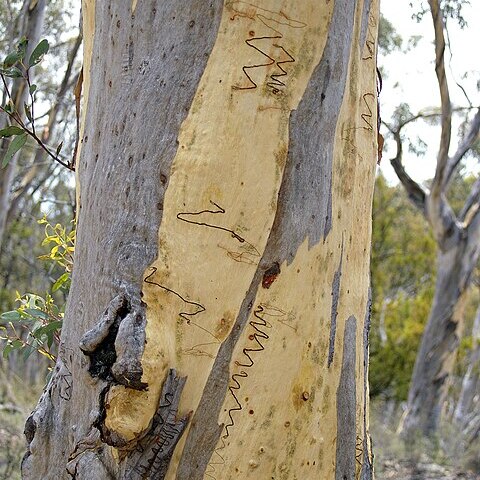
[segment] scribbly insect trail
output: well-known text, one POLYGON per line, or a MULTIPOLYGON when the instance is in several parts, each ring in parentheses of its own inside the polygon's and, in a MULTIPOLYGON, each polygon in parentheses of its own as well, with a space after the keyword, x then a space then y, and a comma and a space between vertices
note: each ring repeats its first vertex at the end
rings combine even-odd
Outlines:
POLYGON ((248 72, 248 70, 270 66, 276 64, 281 73, 275 73, 270 75, 270 80, 266 84, 269 89, 275 94, 279 93, 281 88, 286 87, 286 84, 279 78, 287 76, 287 71, 281 66, 288 63, 294 63, 295 61, 294 57, 282 46, 276 43, 272 43, 274 47, 280 49, 289 58, 286 60, 280 61, 269 55, 260 48, 253 44, 254 41, 269 39, 267 40, 281 39, 283 36, 268 36, 264 37, 256 37, 245 40, 246 44, 260 53, 269 59, 267 63, 244 66, 241 68, 251 84, 243 87, 237 86, 233 86, 233 90, 248 90, 255 89, 259 86, 252 78, 248 72))
POLYGON ((207 227, 224 231, 230 233, 233 237, 241 243, 245 243, 245 239, 238 234, 233 230, 221 226, 199 221, 192 220, 185 217, 196 217, 206 213, 215 214, 224 214, 227 212, 221 206, 214 202, 210 200, 210 203, 218 209, 216 210, 209 210, 207 209, 196 212, 181 212, 176 215, 177 219, 187 223, 207 227))
POLYGON ((369 60, 374 58, 375 48, 375 37, 374 32, 376 28, 376 20, 374 15, 370 14, 368 19, 367 36, 366 40, 365 45, 367 52, 366 56, 362 57, 362 60, 369 60))
MULTIPOLYGON (((182 351, 185 355, 205 356, 212 358, 215 356, 203 349, 212 345, 220 345, 221 339, 213 333, 197 322, 193 321, 192 318, 206 311, 205 306, 198 302, 188 300, 178 292, 159 283, 154 281, 152 278, 157 271, 157 267, 152 267, 152 272, 143 280, 147 283, 157 286, 165 291, 174 295, 188 305, 194 308, 189 312, 183 311, 178 314, 187 324, 196 327, 204 332, 210 337, 211 341, 194 345, 182 351)), ((200 216, 206 214, 226 214, 225 209, 215 202, 209 201, 215 208, 201 210, 194 212, 180 212, 175 217, 180 221, 190 224, 214 229, 229 233, 235 239, 247 249, 244 253, 250 252, 251 256, 253 251, 260 256, 258 250, 249 242, 234 230, 215 224, 202 221, 200 216)), ((236 252, 227 252, 227 254, 232 253, 233 256, 236 252)))
POLYGON ((253 265, 257 265, 259 260, 261 256, 259 251, 252 245, 248 242, 245 242, 245 244, 240 246, 239 251, 233 251, 219 244, 218 243, 218 247, 226 251, 228 257, 235 261, 239 263, 243 263, 253 265))
MULTIPOLYGON (((173 440, 178 437, 178 428, 168 423, 168 417, 164 419, 159 412, 166 410, 168 415, 169 411, 173 404, 172 400, 173 396, 171 393, 166 393, 165 398, 165 403, 160 405, 152 420, 153 423, 163 427, 159 435, 154 440, 154 445, 151 449, 151 455, 144 464, 140 463, 134 466, 131 473, 135 472, 142 476, 142 478, 153 470, 155 471, 155 464, 159 452, 168 448, 173 440)), ((142 454, 148 449, 148 444, 149 438, 147 434, 141 441, 137 443, 135 450, 137 453, 142 454)))
POLYGON ((236 17, 247 18, 251 20, 258 20, 265 26, 279 35, 282 35, 278 28, 285 26, 296 29, 299 28, 305 28, 307 24, 298 20, 293 19, 289 17, 282 11, 278 12, 266 9, 245 1, 239 0, 235 0, 227 3, 227 7, 234 12, 234 13, 230 20, 234 20, 236 17), (276 29, 273 25, 277 27, 276 29))
MULTIPOLYGON (((360 115, 362 124, 357 127, 350 127, 345 130, 350 138, 350 131, 361 130, 365 130, 369 132, 373 132, 373 112, 371 104, 369 102, 373 101, 377 98, 375 94, 368 92, 362 95, 362 109, 360 115)), ((357 150, 356 146, 349 139, 342 137, 343 140, 347 140, 354 148, 354 150, 357 150)), ((377 108, 378 110, 378 103, 377 108)))
POLYGON ((231 234, 232 238, 236 239, 241 245, 241 252, 234 252, 226 248, 219 245, 219 247, 227 251, 227 255, 235 261, 253 264, 258 263, 253 260, 257 257, 259 258, 260 254, 253 244, 252 244, 234 230, 221 226, 199 220, 192 219, 192 217, 196 219, 201 215, 206 214, 225 214, 226 210, 216 203, 210 200, 210 203, 217 209, 206 209, 196 212, 182 212, 177 214, 177 219, 184 222, 195 225, 202 226, 223 231, 231 234))
POLYGON ((199 344, 193 346, 185 350, 184 353, 193 355, 204 356, 208 356, 212 357, 213 356, 200 348, 211 345, 220 344, 221 342, 219 338, 207 329, 192 320, 192 318, 200 314, 206 310, 204 306, 200 303, 188 300, 183 296, 177 292, 153 280, 152 278, 157 272, 157 267, 151 267, 152 272, 144 278, 144 282, 158 287, 165 291, 174 295, 188 305, 194 307, 195 311, 183 311, 179 312, 179 317, 185 321, 187 325, 192 325, 198 328, 207 334, 212 340, 211 342, 199 344))
POLYGON ((74 352, 71 348, 65 347, 63 343, 59 350, 59 358, 61 362, 60 372, 62 372, 59 377, 60 381, 59 388, 59 397, 66 401, 70 401, 72 396, 73 388, 73 379, 71 371, 69 367, 72 364, 74 352), (68 356, 66 355, 68 350, 68 356))
POLYGON ((230 20, 234 20, 237 17, 241 17, 259 21, 276 35, 255 36, 252 31, 250 34, 252 38, 246 39, 245 43, 268 59, 266 63, 251 65, 244 65, 242 69, 250 84, 246 86, 233 86, 233 90, 249 90, 256 89, 258 86, 249 73, 250 69, 265 68, 275 64, 280 73, 274 73, 269 76, 270 80, 266 84, 273 94, 278 94, 286 85, 283 78, 287 76, 287 72, 282 65, 289 63, 294 63, 295 59, 283 46, 278 43, 273 41, 282 39, 283 35, 279 29, 282 27, 299 28, 304 28, 308 24, 290 18, 284 13, 267 10, 250 3, 242 1, 234 1, 227 4, 234 13, 230 20), (271 56, 255 44, 262 40, 266 40, 278 50, 279 55, 275 58, 271 56))
POLYGON ((356 454, 355 453, 356 462, 361 466, 362 466, 362 462, 361 460, 363 456, 363 440, 358 434, 356 437, 356 448, 355 446, 356 454))
POLYGON ((363 112, 361 115, 362 120, 366 124, 361 128, 363 128, 369 131, 373 131, 373 125, 372 121, 373 117, 373 113, 372 109, 367 100, 367 98, 373 99, 374 102, 376 97, 373 93, 365 93, 362 98, 365 105, 367 109, 367 112, 363 112))
POLYGON ((224 427, 224 432, 220 439, 220 444, 215 450, 211 461, 208 466, 205 476, 210 478, 216 480, 215 474, 216 470, 215 466, 225 465, 225 460, 221 453, 226 446, 226 441, 231 434, 231 430, 235 424, 234 413, 244 410, 241 402, 240 402, 238 393, 241 388, 241 379, 248 378, 248 373, 245 369, 253 368, 255 361, 252 354, 261 352, 265 350, 265 341, 270 338, 266 330, 273 327, 265 318, 266 316, 273 317, 281 317, 286 315, 286 312, 266 304, 259 304, 253 313, 254 317, 248 324, 253 328, 253 332, 248 337, 253 343, 253 347, 245 347, 242 351, 244 358, 242 362, 238 360, 234 362, 235 366, 241 368, 239 372, 231 374, 231 383, 228 389, 235 405, 227 411, 228 419, 224 427), (217 457, 217 461, 213 461, 213 457, 217 457))

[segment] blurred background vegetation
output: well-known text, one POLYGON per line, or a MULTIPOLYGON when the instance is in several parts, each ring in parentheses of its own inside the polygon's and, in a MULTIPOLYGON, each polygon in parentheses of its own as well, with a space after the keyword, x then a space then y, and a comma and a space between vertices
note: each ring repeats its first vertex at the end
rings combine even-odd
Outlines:
MULTIPOLYGON (((433 441, 412 453, 396 433, 407 399, 416 356, 434 297, 437 259, 437 244, 425 218, 408 198, 403 185, 387 180, 380 172, 377 176, 373 208, 372 271, 372 320, 370 354, 370 390, 372 405, 372 432, 376 460, 377 478, 411 478, 389 476, 389 472, 401 469, 401 462, 431 461, 455 470, 480 473, 478 416, 469 416, 469 425, 478 422, 478 429, 465 429, 465 423, 454 421, 466 375, 476 379, 474 399, 478 406, 480 391, 480 364, 474 355, 479 346, 474 324, 480 299, 480 281, 476 269, 468 292, 464 314, 465 324, 445 405, 444 421, 433 441)), ((11 312, 0 319, 10 338, 9 322, 22 306, 20 299, 26 294, 33 294, 45 299, 51 298, 56 310, 47 314, 60 320, 68 291, 68 280, 59 287, 56 283, 72 267, 57 259, 51 249, 59 243, 45 241, 46 224, 38 221, 46 216, 51 226, 60 225, 59 239, 64 235, 63 247, 71 240, 75 213, 74 177, 71 172, 39 154, 32 142, 19 152, 9 192, 11 209, 0 245, 0 312, 11 312)), ((62 151, 66 158, 72 157, 76 128, 73 90, 81 68, 80 50, 73 54, 79 35, 78 1, 53 0, 46 3, 42 38, 48 38, 51 50, 34 74, 37 86, 37 129, 47 127, 49 131, 48 144, 56 145, 63 140, 62 151), (52 109, 56 109, 54 126, 48 123, 52 109), (70 63, 72 71, 67 78, 64 73, 70 63), (62 83, 66 77, 67 90, 62 93, 62 83)), ((27 359, 25 348, 11 348, 0 360, 0 480, 19 479, 19 463, 24 452, 23 424, 43 388, 52 359, 31 350, 27 359)), ((0 58, 5 58, 22 35, 22 16, 30 1, 0 0, 0 58)), ((382 59, 398 50, 413 51, 418 39, 405 39, 386 18, 381 17, 379 46, 380 66, 384 82, 391 82, 388 71, 382 68, 382 59)), ((464 168, 455 175, 448 196, 453 209, 459 212, 477 178, 472 172, 464 168)), ((20 312, 16 320, 20 336, 27 343, 32 319, 20 312)), ((407 134, 403 140, 420 156, 425 153, 425 142, 414 135, 407 134)), ((442 4, 464 28, 470 28, 452 2, 442 4)), ((408 105, 399 103, 389 123, 409 114, 408 105)), ((421 16, 424 2, 412 2, 411 16, 421 16)), ((468 112, 459 119, 460 126, 468 123, 468 112)), ((54 357, 56 348, 54 340, 49 347, 54 357)), ((46 310, 45 304, 34 304, 34 308, 46 310)), ((439 129, 439 123, 430 118, 431 125, 439 129)), ((385 132, 387 145, 392 141, 385 132)), ((478 140, 473 149, 480 150, 478 140)), ((9 343, 4 339, 1 350, 9 343)))

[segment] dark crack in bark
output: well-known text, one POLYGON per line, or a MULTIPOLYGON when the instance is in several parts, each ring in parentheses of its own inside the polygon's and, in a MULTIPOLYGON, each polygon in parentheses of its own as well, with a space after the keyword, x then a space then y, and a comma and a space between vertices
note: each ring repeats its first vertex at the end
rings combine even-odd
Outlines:
POLYGON ((145 342, 145 327, 146 321, 144 305, 139 301, 135 302, 128 294, 121 293, 113 299, 95 326, 84 334, 79 343, 80 348, 84 354, 88 356, 90 360, 89 374, 93 377, 97 377, 105 381, 117 383, 136 390, 144 390, 148 385, 141 381, 143 371, 141 363, 145 342))

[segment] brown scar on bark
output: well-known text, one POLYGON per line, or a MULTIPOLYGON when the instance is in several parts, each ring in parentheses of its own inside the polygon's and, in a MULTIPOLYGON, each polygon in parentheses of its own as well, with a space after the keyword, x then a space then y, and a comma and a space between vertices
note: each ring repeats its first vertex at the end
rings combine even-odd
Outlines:
POLYGON ((83 335, 79 343, 80 350, 90 359, 89 372, 91 376, 113 383, 117 383, 136 390, 144 390, 149 386, 141 381, 143 370, 141 362, 145 344, 145 327, 146 323, 145 306, 142 301, 127 293, 119 293, 110 303, 94 327, 83 335))
POLYGON ((268 268, 265 272, 263 276, 262 283, 262 287, 267 289, 270 288, 270 287, 277 277, 281 272, 280 270, 280 266, 278 262, 274 262, 271 267, 268 268))

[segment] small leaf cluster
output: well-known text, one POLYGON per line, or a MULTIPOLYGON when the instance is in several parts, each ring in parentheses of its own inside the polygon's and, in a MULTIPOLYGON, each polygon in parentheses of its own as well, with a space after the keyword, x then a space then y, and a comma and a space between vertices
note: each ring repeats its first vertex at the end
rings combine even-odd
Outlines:
POLYGON ((51 262, 58 265, 65 271, 54 283, 52 287, 52 292, 55 292, 61 288, 69 290, 70 285, 70 277, 73 267, 73 261, 75 237, 75 228, 69 230, 64 226, 58 223, 54 226, 50 224, 45 216, 37 222, 45 227, 45 237, 42 242, 42 246, 51 246, 49 253, 39 257, 40 259, 51 262))
POLYGON ((0 314, 1 321, 7 322, 7 326, 2 325, 0 328, 3 332, 0 339, 4 340, 3 357, 7 358, 13 350, 22 351, 25 360, 35 351, 55 362, 56 357, 52 350, 54 343, 59 343, 63 314, 55 304, 52 296, 47 293, 45 298, 32 294, 19 295, 18 291, 16 300, 19 304, 17 309, 0 314))
POLYGON ((70 286, 74 250, 75 232, 74 228, 69 229, 59 224, 51 225, 45 216, 37 222, 45 227, 45 237, 41 245, 50 247, 49 252, 39 258, 50 263, 54 266, 60 266, 63 272, 52 284, 51 291, 46 293, 44 297, 30 293, 21 295, 17 292, 16 296, 17 308, 1 314, 0 339, 4 341, 3 356, 7 357, 12 351, 21 351, 25 359, 35 351, 51 360, 52 364, 56 361, 55 349, 59 342, 63 319, 63 307, 58 306, 52 294, 60 290, 67 292, 70 286))
POLYGON ((40 63, 49 50, 49 42, 45 39, 41 40, 26 59, 28 41, 24 36, 17 45, 16 50, 6 56, 0 67, 0 76, 7 99, 5 105, 0 106, 0 111, 6 113, 10 121, 10 125, 0 130, 0 138, 12 138, 9 144, 1 165, 5 169, 15 154, 26 144, 28 137, 32 138, 51 158, 69 169, 73 169, 72 165, 64 162, 59 156, 64 142, 61 142, 56 148, 55 153, 43 143, 36 133, 34 109, 35 105, 35 94, 37 90, 37 85, 31 82, 31 69, 40 63), (29 97, 29 102, 23 102, 23 111, 27 119, 24 120, 23 115, 19 110, 18 99, 13 98, 8 85, 6 77, 24 81, 29 97))

